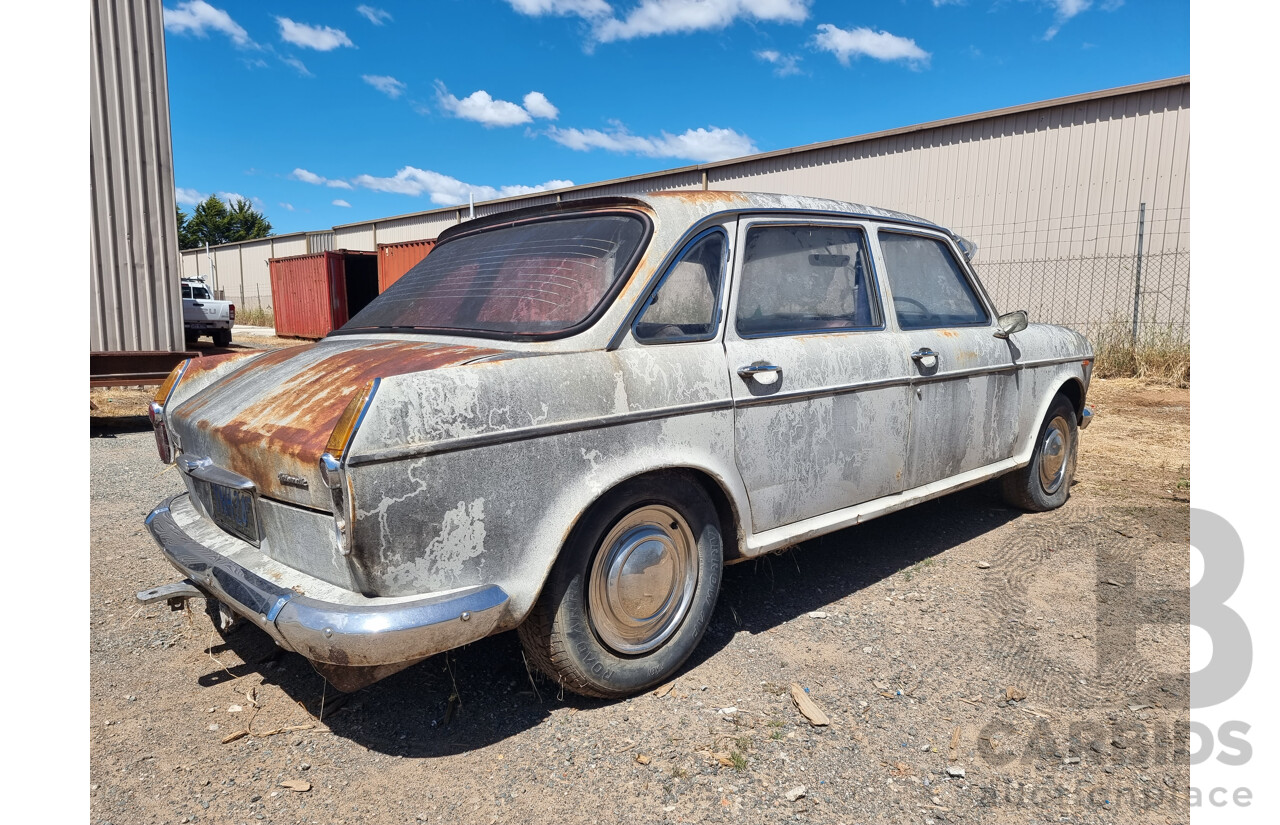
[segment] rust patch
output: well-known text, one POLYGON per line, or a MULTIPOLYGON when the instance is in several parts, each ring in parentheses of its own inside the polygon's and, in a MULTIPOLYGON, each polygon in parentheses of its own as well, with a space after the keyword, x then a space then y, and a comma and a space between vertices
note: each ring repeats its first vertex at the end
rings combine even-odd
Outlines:
POLYGON ((939 334, 945 337, 950 338, 954 338, 958 337, 958 333, 954 330, 939 330, 939 334))
POLYGON ((692 203, 722 203, 743 204, 748 203, 748 199, 739 192, 718 190, 674 190, 648 193, 647 197, 658 198, 669 198, 692 203))
POLYGON ((184 375, 184 380, 188 378, 212 371, 222 364, 259 355, 259 352, 251 351, 249 352, 236 352, 210 356, 204 356, 197 358, 193 358, 184 375))
MULTIPOLYGON (((492 349, 397 342, 382 342, 338 352, 285 378, 278 385, 264 389, 253 402, 233 414, 227 422, 215 425, 203 411, 218 404, 220 392, 207 393, 198 406, 182 409, 182 415, 216 438, 227 455, 219 464, 254 481, 263 494, 290 501, 298 498, 299 492, 282 484, 277 476, 281 471, 308 479, 316 473, 316 465, 341 414, 358 389, 372 379, 434 369, 501 352, 492 349)), ((262 370, 285 363, 312 347, 300 347, 267 354, 227 379, 236 384, 267 380, 262 370)))

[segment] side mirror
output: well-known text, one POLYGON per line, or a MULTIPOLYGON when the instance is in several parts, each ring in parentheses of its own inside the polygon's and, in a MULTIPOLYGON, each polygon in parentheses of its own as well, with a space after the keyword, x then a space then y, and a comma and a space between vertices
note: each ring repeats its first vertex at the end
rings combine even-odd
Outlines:
POLYGON ((1018 310, 998 316, 998 329, 994 334, 996 338, 1006 339, 1011 335, 1026 329, 1029 323, 1027 312, 1023 310, 1018 310))

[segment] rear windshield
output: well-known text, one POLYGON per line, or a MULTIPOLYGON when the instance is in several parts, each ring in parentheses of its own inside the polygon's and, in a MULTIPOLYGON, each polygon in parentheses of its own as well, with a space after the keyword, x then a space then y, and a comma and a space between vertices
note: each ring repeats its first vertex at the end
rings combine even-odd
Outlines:
POLYGON ((495 337, 549 336, 569 332, 591 319, 632 264, 647 232, 647 224, 635 215, 603 214, 569 218, 557 218, 500 227, 440 243, 432 252, 342 327, 343 332, 376 329, 475 333, 495 337))

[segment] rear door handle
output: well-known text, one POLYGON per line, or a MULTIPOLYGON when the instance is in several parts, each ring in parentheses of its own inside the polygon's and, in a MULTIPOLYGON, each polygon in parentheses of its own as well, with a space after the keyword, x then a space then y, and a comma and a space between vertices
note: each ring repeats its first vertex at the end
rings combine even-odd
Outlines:
POLYGON ((752 377, 765 373, 782 373, 781 367, 762 361, 758 361, 748 365, 739 367, 737 370, 738 375, 745 378, 752 377))
POLYGON ((910 354, 912 359, 921 367, 927 369, 932 369, 938 365, 938 354, 930 348, 922 348, 910 354))

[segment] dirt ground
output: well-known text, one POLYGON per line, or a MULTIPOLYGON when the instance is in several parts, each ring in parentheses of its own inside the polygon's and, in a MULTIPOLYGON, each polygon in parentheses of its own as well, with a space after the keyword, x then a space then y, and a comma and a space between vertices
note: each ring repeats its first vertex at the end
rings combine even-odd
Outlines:
POLYGON ((221 640, 195 601, 191 613, 135 604, 134 591, 177 579, 144 530, 143 516, 181 483, 156 460, 153 435, 138 427, 99 427, 91 439, 90 818, 95 823, 585 823, 608 822, 1179 823, 1188 819, 1189 392, 1099 379, 1090 393, 1098 418, 1084 434, 1073 496, 1061 510, 1032 516, 1008 509, 990 483, 727 570, 711 629, 668 693, 609 702, 564 695, 527 671, 513 632, 426 661, 350 696, 339 696, 297 655, 280 652, 263 632, 248 626, 221 640), (795 683, 831 718, 828 727, 811 727, 789 697, 795 683))

